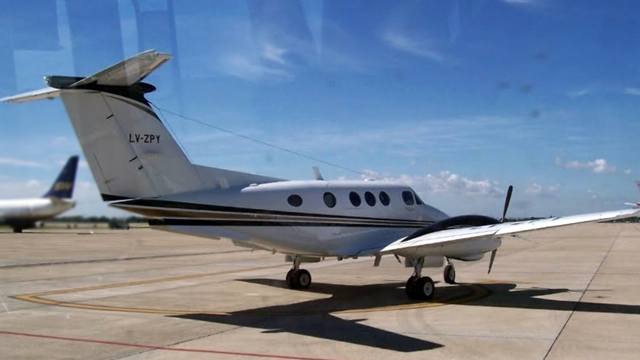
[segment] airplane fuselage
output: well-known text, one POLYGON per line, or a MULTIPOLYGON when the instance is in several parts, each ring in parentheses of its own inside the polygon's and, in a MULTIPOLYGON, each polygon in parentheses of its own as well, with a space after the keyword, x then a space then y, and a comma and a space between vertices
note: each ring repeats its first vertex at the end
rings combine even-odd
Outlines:
POLYGON ((27 225, 31 225, 37 221, 53 217, 74 207, 76 202, 68 199, 46 198, 35 198, 33 199, 27 199, 5 200, 0 201, 0 223, 3 223, 22 228, 26 228, 30 226, 22 226, 22 224, 27 225))
POLYGON ((314 181, 281 181, 224 189, 208 189, 141 200, 130 200, 113 204, 113 206, 148 216, 152 227, 170 231, 214 238, 225 237, 233 239, 239 244, 284 253, 326 256, 357 256, 375 253, 388 244, 390 238, 400 238, 428 225, 446 218, 446 214, 424 203, 409 186, 380 181, 314 181))

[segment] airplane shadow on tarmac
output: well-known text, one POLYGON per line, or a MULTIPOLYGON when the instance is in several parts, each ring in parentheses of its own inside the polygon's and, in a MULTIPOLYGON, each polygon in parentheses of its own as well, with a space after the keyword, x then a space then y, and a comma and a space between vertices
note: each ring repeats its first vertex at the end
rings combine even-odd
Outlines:
MULTIPOLYGON (((291 304, 262 307, 233 312, 228 315, 220 315, 201 313, 174 316, 179 318, 219 323, 237 326, 264 329, 263 333, 278 333, 285 332, 336 341, 401 352, 412 352, 436 349, 443 345, 432 342, 365 325, 367 311, 374 312, 382 309, 397 310, 421 308, 421 303, 408 299, 403 292, 404 283, 392 283, 358 286, 314 283, 308 292, 326 294, 330 297, 291 304), (355 320, 344 319, 337 316, 341 313, 355 313, 362 312, 363 317, 355 320)), ((589 303, 575 301, 546 299, 540 297, 573 291, 568 289, 557 289, 535 288, 516 290, 516 284, 508 283, 493 283, 479 285, 439 286, 433 302, 440 304, 456 304, 464 306, 502 307, 507 308, 630 314, 640 314, 640 306, 634 305, 589 303), (479 287, 485 290, 485 296, 474 298, 473 294, 479 287), (464 302, 465 297, 471 300, 464 302)), ((286 287, 284 281, 263 279, 245 279, 246 282, 282 288, 286 287)), ((421 323, 428 328, 418 329, 413 333, 431 333, 427 314, 423 313, 421 323)), ((430 303, 426 302, 423 311, 427 311, 430 303)), ((404 320, 410 320, 408 315, 404 320)))

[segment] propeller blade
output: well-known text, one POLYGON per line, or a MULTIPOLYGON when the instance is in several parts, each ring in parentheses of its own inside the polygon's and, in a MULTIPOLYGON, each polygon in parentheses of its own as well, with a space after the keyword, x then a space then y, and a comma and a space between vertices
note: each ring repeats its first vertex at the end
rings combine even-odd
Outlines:
POLYGON ((510 203, 513 190, 513 186, 511 184, 508 189, 503 210, 503 214, 502 217, 501 222, 504 222, 506 218, 506 214, 510 203))
POLYGON ((491 252, 490 262, 489 265, 488 274, 490 274, 497 251, 497 249, 496 249, 491 252))

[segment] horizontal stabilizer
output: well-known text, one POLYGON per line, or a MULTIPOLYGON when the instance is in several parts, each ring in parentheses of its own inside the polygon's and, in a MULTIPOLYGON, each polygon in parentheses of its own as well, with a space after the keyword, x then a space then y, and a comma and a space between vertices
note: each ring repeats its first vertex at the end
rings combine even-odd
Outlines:
POLYGON ((17 103, 45 99, 54 99, 60 95, 60 90, 52 87, 48 87, 42 89, 6 97, 0 99, 0 102, 13 102, 17 103))
POLYGON ((75 88, 94 83, 98 85, 115 86, 130 86, 142 80, 157 68, 170 59, 172 55, 164 53, 160 53, 154 50, 148 50, 125 60, 112 66, 80 80, 70 85, 69 88, 75 88))
POLYGON ((154 50, 148 50, 107 68, 92 75, 84 78, 78 78, 54 76, 45 77, 45 81, 50 87, 38 90, 2 98, 1 97, 0 102, 24 102, 45 99, 52 99, 58 97, 62 89, 88 89, 91 85, 114 86, 130 86, 139 82, 160 66, 171 58, 171 54, 160 53, 154 50))

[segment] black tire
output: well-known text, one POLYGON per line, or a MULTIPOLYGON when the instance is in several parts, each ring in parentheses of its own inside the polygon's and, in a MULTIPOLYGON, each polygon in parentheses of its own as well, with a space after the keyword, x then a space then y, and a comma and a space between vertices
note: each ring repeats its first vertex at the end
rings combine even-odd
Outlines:
POLYGON ((311 276, 308 270, 301 269, 294 273, 295 282, 297 286, 297 288, 302 289, 307 289, 311 286, 312 280, 311 276))
POLYGON ((456 276, 455 268, 451 265, 447 265, 444 269, 443 276, 446 283, 451 284, 456 284, 455 280, 456 276))
POLYGON ((22 230, 24 229, 18 228, 14 228, 13 231, 15 233, 22 233, 22 230))
POLYGON ((295 277, 294 274, 295 270, 294 269, 290 269, 287 274, 286 277, 286 283, 288 288, 291 289, 297 289, 297 285, 295 281, 295 277))
POLYGON ((435 286, 433 281, 430 277, 426 276, 417 280, 414 286, 414 295, 419 299, 424 300, 428 300, 432 299, 435 293, 435 286))
POLYGON ((416 281, 417 277, 415 276, 411 276, 407 281, 405 287, 405 292, 408 297, 412 299, 415 299, 414 294, 413 296, 416 281))

